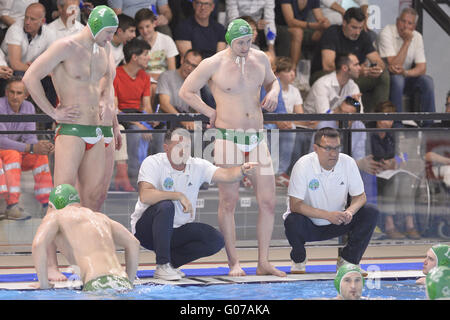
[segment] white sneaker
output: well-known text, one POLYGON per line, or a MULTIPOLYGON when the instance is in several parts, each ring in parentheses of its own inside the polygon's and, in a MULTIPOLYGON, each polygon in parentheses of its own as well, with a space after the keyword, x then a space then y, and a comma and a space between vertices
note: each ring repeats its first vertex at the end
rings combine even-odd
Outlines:
POLYGON ((171 281, 180 280, 181 278, 180 274, 177 271, 177 270, 172 267, 170 263, 168 263, 161 265, 157 265, 154 273, 154 277, 155 279, 159 279, 171 281))
POLYGON ((182 270, 178 268, 174 270, 180 275, 181 279, 182 278, 186 277, 186 274, 185 273, 181 271, 182 270))
MULTIPOLYGON (((345 264, 352 264, 341 257, 339 256, 337 260, 336 266, 336 270, 337 272, 339 268, 345 264)), ((361 269, 363 277, 367 277, 368 275, 368 274, 365 270, 364 271, 358 263, 358 267, 361 269)))
POLYGON ((296 262, 292 261, 292 264, 290 273, 293 274, 305 274, 306 272, 306 267, 307 259, 306 257, 304 261, 299 263, 294 263, 296 262))

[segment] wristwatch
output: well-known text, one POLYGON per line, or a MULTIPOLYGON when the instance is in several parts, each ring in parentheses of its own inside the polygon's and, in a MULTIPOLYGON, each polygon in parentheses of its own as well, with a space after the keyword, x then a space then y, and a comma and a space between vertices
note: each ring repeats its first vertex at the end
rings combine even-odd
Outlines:
POLYGON ((32 154, 34 153, 34 149, 33 151, 34 147, 34 144, 30 144, 29 153, 32 154))

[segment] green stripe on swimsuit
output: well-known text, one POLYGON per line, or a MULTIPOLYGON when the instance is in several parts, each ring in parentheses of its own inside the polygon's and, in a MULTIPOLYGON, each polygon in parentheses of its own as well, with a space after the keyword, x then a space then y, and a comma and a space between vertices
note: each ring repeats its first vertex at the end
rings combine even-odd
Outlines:
POLYGON ((83 287, 83 291, 91 291, 106 290, 111 289, 119 291, 129 290, 133 289, 133 284, 126 278, 115 275, 105 275, 88 281, 83 287))
POLYGON ((216 135, 216 139, 228 140, 234 142, 238 147, 238 148, 244 152, 249 152, 257 146, 264 138, 264 134, 262 130, 258 131, 249 130, 248 131, 229 129, 216 128, 217 130, 216 135))
POLYGON ((77 136, 83 138, 92 138, 103 137, 103 132, 101 126, 88 125, 72 124, 61 123, 57 125, 57 126, 55 131, 56 135, 64 135, 77 136))

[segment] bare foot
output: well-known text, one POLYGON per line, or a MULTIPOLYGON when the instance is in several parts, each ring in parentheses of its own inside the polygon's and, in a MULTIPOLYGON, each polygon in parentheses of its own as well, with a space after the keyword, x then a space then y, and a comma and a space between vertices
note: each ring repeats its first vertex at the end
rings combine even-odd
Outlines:
POLYGON ((286 277, 286 273, 277 269, 268 262, 263 262, 265 263, 258 263, 258 266, 256 272, 257 275, 274 275, 280 277, 286 277))
POLYGON ((228 275, 230 276, 237 277, 245 276, 246 274, 242 269, 239 264, 237 264, 233 266, 230 266, 230 270, 228 275))
POLYGON ((67 279, 65 275, 61 273, 58 269, 49 269, 48 272, 48 280, 51 281, 67 281, 67 279))

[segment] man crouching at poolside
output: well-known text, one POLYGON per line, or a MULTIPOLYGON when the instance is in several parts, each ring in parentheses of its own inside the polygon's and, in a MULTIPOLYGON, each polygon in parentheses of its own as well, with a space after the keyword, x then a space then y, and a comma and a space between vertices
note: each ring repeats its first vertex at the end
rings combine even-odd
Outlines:
POLYGON ((70 264, 77 265, 80 269, 80 276, 83 283, 83 291, 90 291, 110 289, 119 290, 125 290, 132 289, 138 265, 139 249, 139 241, 121 224, 110 219, 102 213, 95 212, 80 205, 80 199, 75 187, 63 183, 52 190, 49 201, 49 209, 37 231, 32 246, 32 255, 38 278, 40 289, 47 289, 53 286, 48 280, 47 265, 47 246, 54 241, 60 251, 66 258, 70 264), (125 249, 126 273, 120 264, 115 251, 116 245, 125 249))

